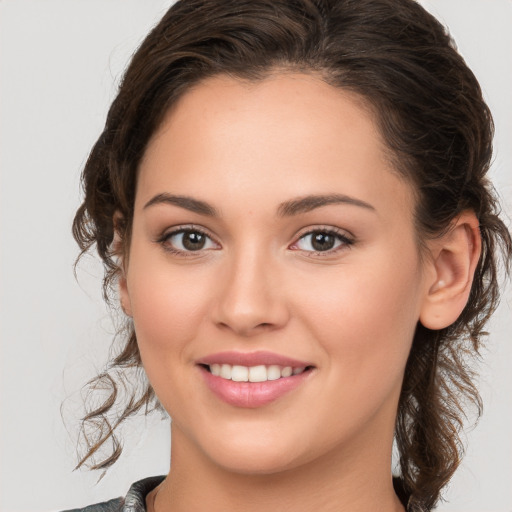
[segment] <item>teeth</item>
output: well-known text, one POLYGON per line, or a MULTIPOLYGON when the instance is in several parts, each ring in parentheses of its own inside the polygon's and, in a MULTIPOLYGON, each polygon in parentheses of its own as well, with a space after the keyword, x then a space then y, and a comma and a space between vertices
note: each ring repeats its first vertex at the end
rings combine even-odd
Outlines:
POLYGON ((281 372, 281 377, 290 377, 292 374, 292 367, 284 367, 281 372))
POLYGON ((280 378, 281 376, 281 368, 276 365, 272 365, 267 368, 267 380, 276 380, 280 378))
POLYGON ((289 366, 283 367, 276 365, 268 365, 270 366, 261 365, 249 367, 239 365, 219 364, 213 364, 209 366, 211 374, 225 379, 240 382, 262 382, 276 380, 280 378, 284 378, 299 374, 305 371, 305 367, 294 367, 289 366))
POLYGON ((249 379, 249 368, 244 366, 235 365, 232 367, 231 374, 231 380, 238 382, 247 382, 249 379))
POLYGON ((248 380, 251 382, 262 382, 267 380, 267 371, 265 366, 263 365, 259 365, 261 366, 256 366, 248 368, 248 380))
POLYGON ((232 374, 232 369, 231 365, 226 364, 222 364, 220 370, 220 377, 224 378, 225 379, 231 380, 232 374))

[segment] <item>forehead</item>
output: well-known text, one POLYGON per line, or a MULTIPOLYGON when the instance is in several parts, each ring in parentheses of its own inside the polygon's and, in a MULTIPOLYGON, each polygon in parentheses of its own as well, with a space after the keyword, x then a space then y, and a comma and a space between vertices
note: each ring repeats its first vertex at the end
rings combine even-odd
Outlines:
POLYGON ((276 74, 257 82, 249 82, 223 76, 209 78, 189 90, 166 115, 162 124, 150 142, 140 167, 137 202, 147 201, 155 194, 165 192, 191 194, 191 186, 195 194, 226 204, 233 195, 247 199, 247 205, 273 199, 280 202, 284 193, 291 197, 315 193, 322 194, 336 192, 382 201, 384 195, 409 208, 411 189, 398 176, 388 158, 388 154, 370 110, 358 95, 332 86, 313 75, 285 73, 276 74))

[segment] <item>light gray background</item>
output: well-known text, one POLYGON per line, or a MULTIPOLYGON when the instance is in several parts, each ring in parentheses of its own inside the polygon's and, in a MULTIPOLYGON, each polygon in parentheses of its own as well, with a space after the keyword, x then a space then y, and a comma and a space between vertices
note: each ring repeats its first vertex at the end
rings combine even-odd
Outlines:
MULTIPOLYGON (((108 106, 126 61, 151 26, 160 18, 171 2, 161 0, 0 0, 1 89, 0 262, 1 404, 0 440, 1 488, 1 512, 48 511, 80 506, 124 494, 132 480, 167 471, 169 454, 168 423, 157 417, 131 421, 126 430, 126 449, 119 463, 95 486, 98 475, 72 470, 75 462, 75 422, 81 412, 80 386, 104 364, 113 328, 100 296, 101 268, 93 258, 85 258, 79 269, 79 284, 74 280, 72 267, 77 251, 70 233, 71 220, 79 201, 79 174, 89 150, 101 130, 108 106), (59 406, 64 401, 65 428, 59 406)), ((477 428, 468 434, 469 448, 465 461, 450 486, 441 512, 512 512, 512 313, 512 293, 510 285, 490 329, 491 335, 484 358, 481 386, 485 402, 485 413, 477 428)), ((480 80, 496 120, 496 159, 491 174, 510 214, 512 210, 512 2, 508 0, 433 0, 422 2, 450 27, 461 51, 480 80)))

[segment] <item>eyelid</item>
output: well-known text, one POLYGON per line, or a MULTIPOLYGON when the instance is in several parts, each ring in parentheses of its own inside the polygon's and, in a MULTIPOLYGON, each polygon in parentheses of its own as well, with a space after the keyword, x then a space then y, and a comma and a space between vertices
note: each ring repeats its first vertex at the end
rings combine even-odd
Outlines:
MULTIPOLYGON (((288 248, 294 250, 300 251, 308 256, 318 257, 331 256, 340 251, 345 250, 355 243, 355 237, 349 232, 333 226, 321 225, 316 226, 310 226, 302 230, 296 235, 295 240, 288 248), (337 237, 341 242, 340 246, 324 251, 306 250, 294 247, 299 241, 307 236, 317 232, 322 232, 337 237)), ((216 239, 209 231, 202 227, 194 224, 184 224, 165 229, 161 235, 156 238, 155 242, 160 244, 165 250, 171 253, 182 257, 199 256, 203 256, 210 251, 219 249, 199 249, 196 251, 189 251, 174 248, 168 244, 169 238, 180 233, 190 231, 199 233, 205 236, 220 248, 222 248, 220 243, 216 239)))
POLYGON ((318 226, 311 226, 302 230, 296 235, 295 240, 289 247, 293 250, 301 251, 310 257, 316 257, 331 256, 340 251, 346 250, 355 243, 355 237, 349 232, 333 226, 320 225, 318 226), (335 236, 342 242, 338 247, 324 251, 310 251, 298 248, 292 248, 297 245, 299 241, 307 236, 318 232, 329 234, 335 236))
POLYGON ((167 251, 178 256, 186 257, 195 256, 195 257, 204 256, 206 252, 218 249, 200 249, 196 251, 190 251, 178 249, 173 247, 168 244, 168 240, 175 235, 186 232, 196 232, 205 236, 220 248, 221 244, 203 227, 192 224, 186 224, 184 225, 179 225, 167 228, 156 238, 155 242, 159 244, 167 251))

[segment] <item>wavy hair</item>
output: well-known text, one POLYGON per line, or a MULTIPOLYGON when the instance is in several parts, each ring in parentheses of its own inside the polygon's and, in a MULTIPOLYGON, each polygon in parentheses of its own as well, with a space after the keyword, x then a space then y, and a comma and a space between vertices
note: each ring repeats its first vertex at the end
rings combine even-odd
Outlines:
MULTIPOLYGON (((481 223, 482 251, 467 305, 455 324, 435 332, 418 324, 407 365, 398 410, 395 433, 402 487, 410 495, 409 510, 431 510, 459 464, 464 449, 460 436, 468 404, 474 404, 479 415, 482 406, 470 361, 479 354, 485 324, 498 304, 500 253, 508 271, 512 255, 511 234, 501 219, 498 200, 486 175, 492 156, 493 121, 477 80, 458 52, 445 27, 413 0, 181 0, 173 5, 140 45, 126 71, 101 133, 89 156, 82 174, 84 199, 74 218, 73 233, 83 253, 95 247, 105 266, 104 298, 116 297, 115 286, 119 271, 117 255, 112 249, 115 229, 120 233, 124 251, 129 247, 138 167, 146 147, 167 112, 188 89, 211 76, 224 75, 255 82, 282 70, 316 74, 331 86, 357 93, 371 109, 397 171, 416 191, 415 223, 419 243, 448 230, 452 220, 465 210, 473 210, 481 223), (114 213, 120 212, 122 220, 114 227, 114 213)), ((125 419, 143 409, 147 412, 160 406, 148 381, 144 378, 134 327, 129 322, 121 338, 121 347, 103 372, 88 384, 93 392, 81 427, 87 450, 78 464, 104 470, 117 460, 122 450, 116 431, 125 419), (126 378, 126 371, 136 372, 136 378, 126 378), (110 453, 99 455, 110 442, 110 453)))

